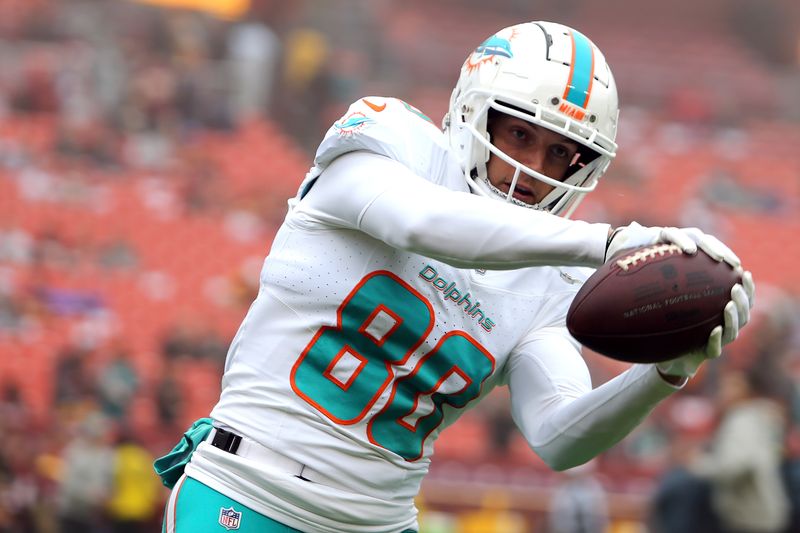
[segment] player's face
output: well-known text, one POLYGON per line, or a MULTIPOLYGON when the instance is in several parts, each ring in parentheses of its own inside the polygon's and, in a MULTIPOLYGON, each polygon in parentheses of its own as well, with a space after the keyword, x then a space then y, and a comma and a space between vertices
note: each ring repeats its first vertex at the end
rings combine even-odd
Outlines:
MULTIPOLYGON (((567 170, 577 153, 578 145, 562 135, 519 118, 504 114, 497 114, 491 117, 488 127, 492 143, 502 151, 515 160, 551 178, 561 181, 565 178, 567 170)), ((528 204, 538 204, 554 187, 521 172, 512 196, 518 200, 528 204)), ((489 180, 492 185, 504 193, 509 191, 515 172, 515 168, 491 153, 487 166, 489 180)))

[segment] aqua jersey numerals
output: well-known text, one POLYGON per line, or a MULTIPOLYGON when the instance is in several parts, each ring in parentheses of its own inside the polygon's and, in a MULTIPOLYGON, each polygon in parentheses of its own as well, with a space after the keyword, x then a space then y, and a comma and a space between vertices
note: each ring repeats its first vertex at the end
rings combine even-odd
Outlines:
POLYGON ((368 435, 372 442, 391 450, 409 460, 418 459, 422 454, 422 444, 427 436, 442 423, 444 403, 459 409, 479 395, 482 382, 494 371, 494 358, 473 339, 463 332, 449 332, 437 346, 419 362, 411 374, 396 381, 388 403, 368 424, 368 435))
POLYGON ((402 365, 430 332, 433 325, 433 314, 429 304, 417 295, 410 286, 388 272, 372 274, 361 281, 338 308, 337 327, 321 327, 293 368, 293 386, 298 394, 338 424, 352 424, 360 421, 393 377, 392 365, 402 365))
POLYGON ((350 293, 338 309, 337 325, 321 327, 292 368, 292 386, 297 394, 334 422, 344 425, 354 424, 364 419, 383 392, 392 386, 387 404, 369 419, 367 429, 370 441, 409 460, 415 460, 422 456, 424 439, 442 422, 444 404, 460 408, 479 395, 482 383, 494 371, 495 359, 473 338, 461 331, 448 332, 431 351, 420 359, 408 375, 395 380, 395 369, 405 363, 431 333, 434 323, 433 309, 429 301, 404 281, 386 270, 368 274, 350 293))

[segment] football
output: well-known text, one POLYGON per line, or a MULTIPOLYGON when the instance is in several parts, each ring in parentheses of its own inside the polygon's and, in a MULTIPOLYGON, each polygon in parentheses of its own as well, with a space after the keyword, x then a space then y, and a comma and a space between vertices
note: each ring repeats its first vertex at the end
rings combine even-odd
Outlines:
POLYGON ((688 256, 675 244, 660 244, 625 251, 605 263, 588 278, 574 298, 567 315, 567 327, 572 336, 587 348, 610 358, 633 363, 651 363, 669 360, 705 345, 713 328, 723 324, 724 308, 731 298, 731 288, 741 281, 740 273, 725 262, 718 262, 702 251, 688 256))

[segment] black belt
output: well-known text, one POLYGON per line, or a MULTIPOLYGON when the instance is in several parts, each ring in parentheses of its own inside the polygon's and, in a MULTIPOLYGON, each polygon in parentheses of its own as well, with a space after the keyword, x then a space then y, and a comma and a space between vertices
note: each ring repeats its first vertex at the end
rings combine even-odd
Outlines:
POLYGON ((221 428, 215 428, 216 430, 215 434, 211 442, 211 445, 217 448, 235 455, 242 439, 241 436, 221 428))

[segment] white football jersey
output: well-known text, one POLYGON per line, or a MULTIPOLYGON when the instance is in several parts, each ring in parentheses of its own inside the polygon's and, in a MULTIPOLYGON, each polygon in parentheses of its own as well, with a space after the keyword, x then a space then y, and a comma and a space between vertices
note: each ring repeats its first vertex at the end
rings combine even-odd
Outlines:
POLYGON ((202 444, 186 473, 282 522, 305 531, 398 532, 417 526, 413 500, 428 469, 438 435, 496 386, 509 383, 509 367, 540 339, 557 339, 558 357, 572 365, 564 382, 575 382, 576 395, 591 389, 588 372, 579 355, 579 347, 566 331, 565 318, 571 299, 592 270, 579 265, 600 264, 608 226, 568 221, 470 194, 458 163, 452 158, 442 133, 419 111, 398 99, 369 97, 356 102, 328 132, 272 246, 261 273, 260 290, 229 349, 219 402, 211 413, 216 425, 227 427, 334 480, 332 486, 309 483, 202 444), (520 247, 532 257, 540 246, 548 261, 557 256, 572 267, 534 266, 539 260, 521 256, 520 247), (404 189, 418 195, 418 208, 398 209, 394 200, 404 189), (353 171, 335 170, 355 154, 359 167, 353 171), (485 211, 498 213, 494 221, 485 211))

